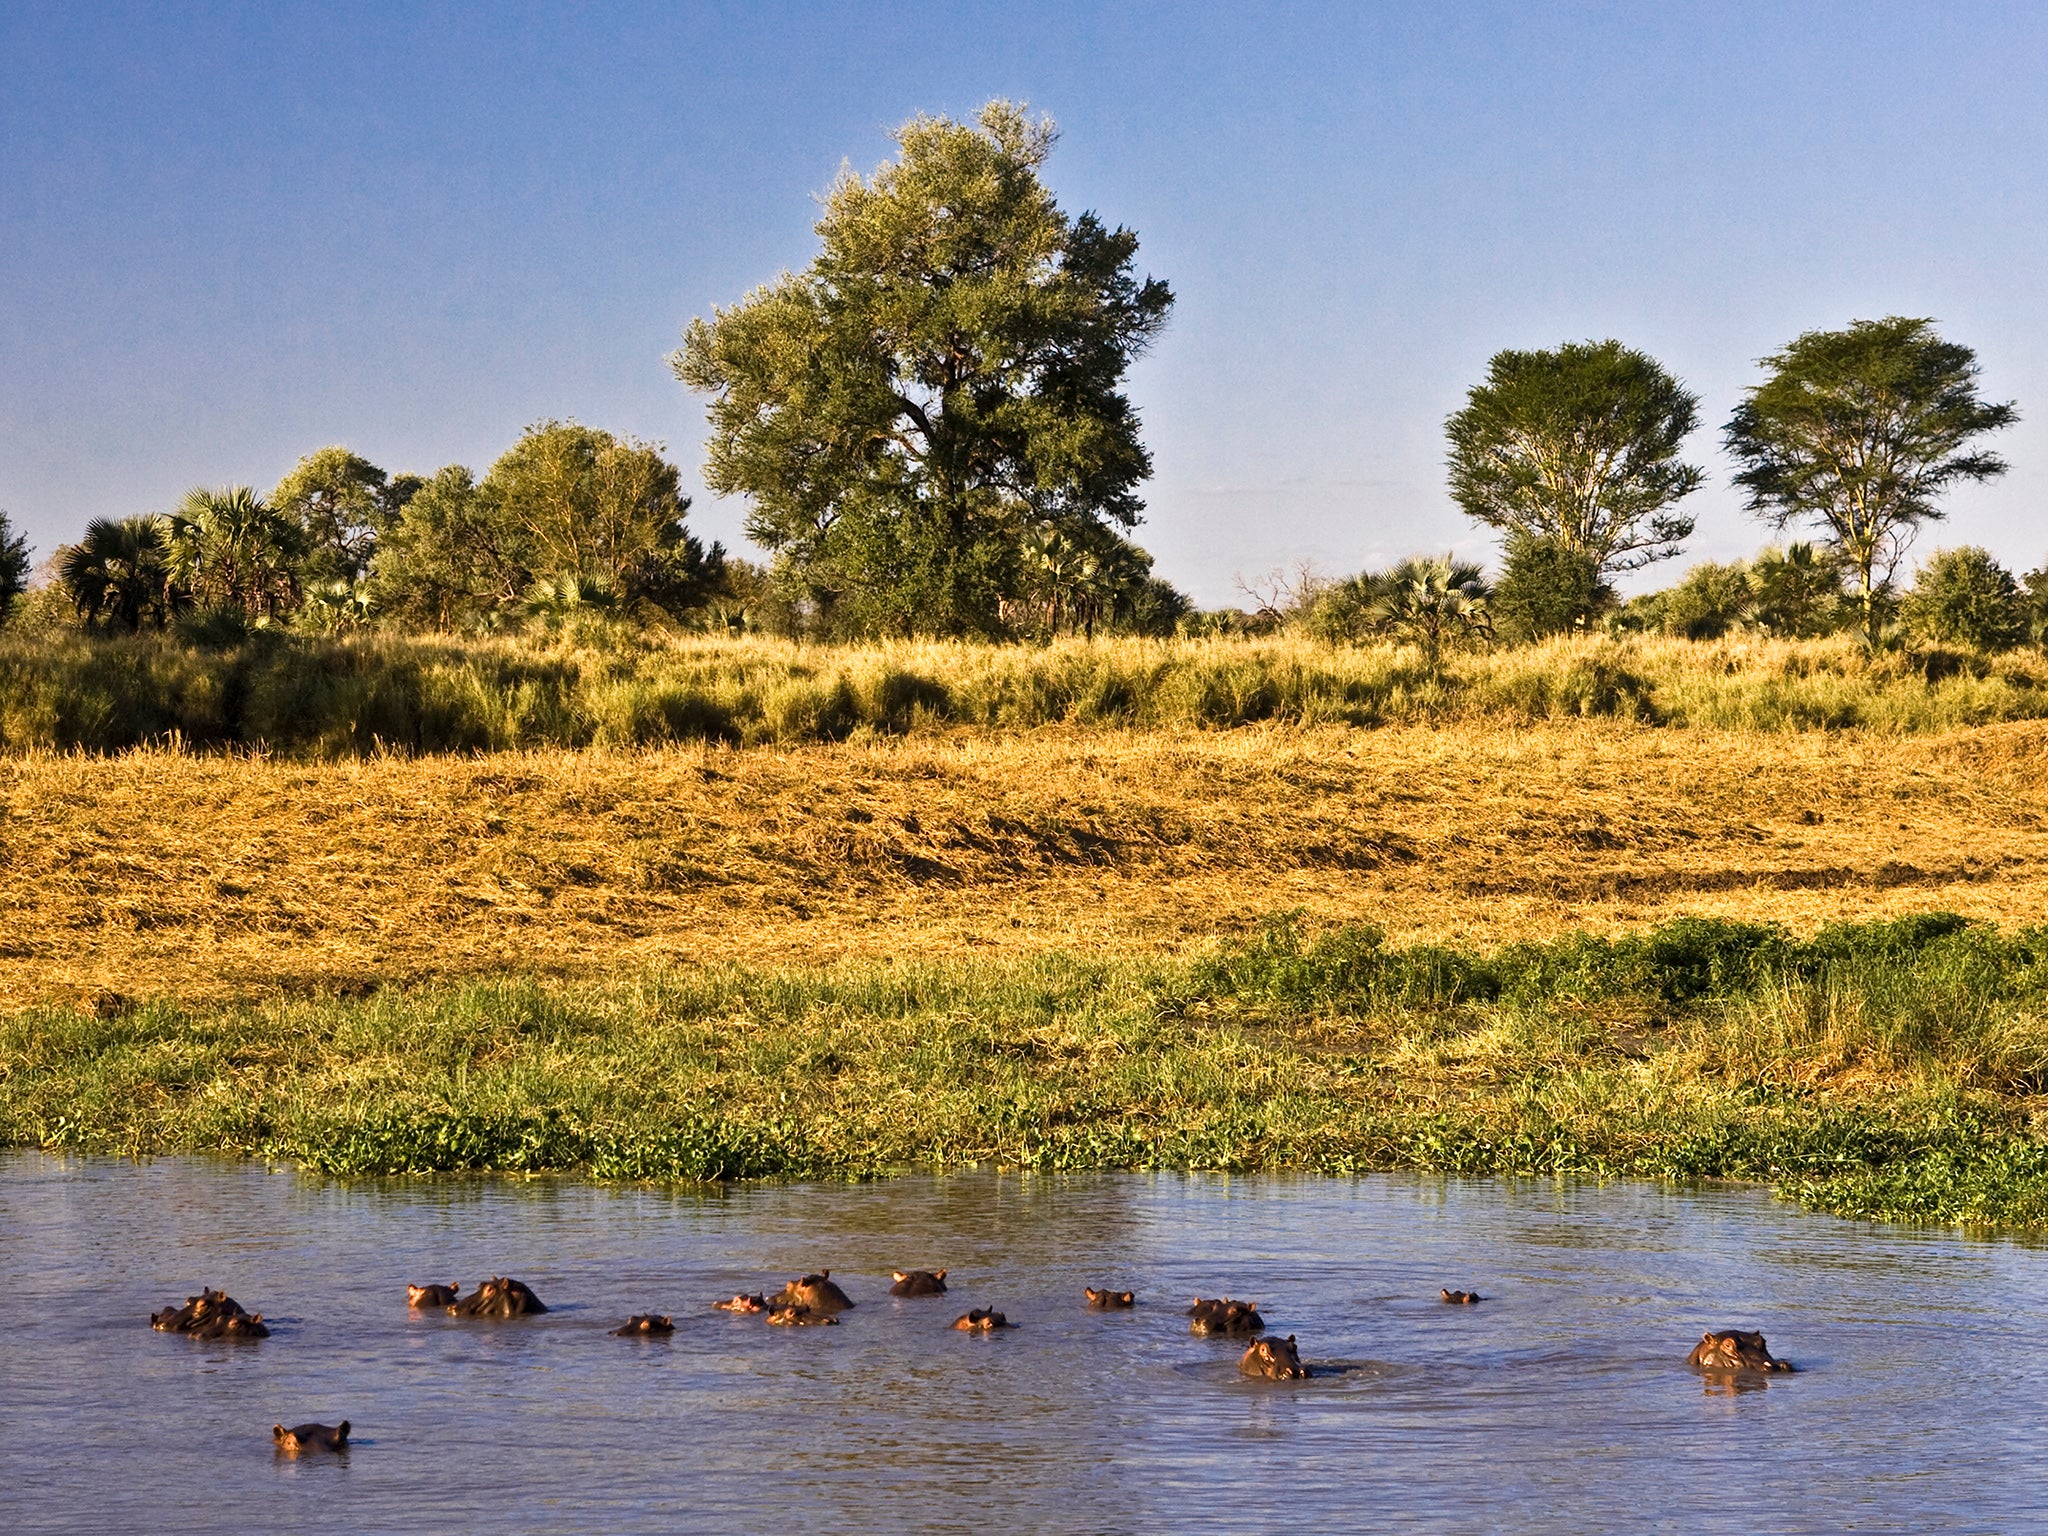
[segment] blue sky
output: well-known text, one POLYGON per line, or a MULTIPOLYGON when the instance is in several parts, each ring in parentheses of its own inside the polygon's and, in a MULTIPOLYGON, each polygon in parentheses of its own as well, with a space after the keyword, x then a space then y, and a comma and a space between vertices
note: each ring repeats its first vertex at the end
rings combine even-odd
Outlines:
MULTIPOLYGON (((1929 316, 1980 353, 1986 392, 2021 404, 2004 481, 1960 492, 1920 548, 1979 541, 2023 570, 2048 558, 2048 7, 2016 4, 897 5, 44 5, 0 4, 0 503, 45 554, 91 517, 162 508, 193 483, 273 483, 303 451, 342 441, 392 469, 487 463, 532 419, 563 415, 666 442, 694 485, 703 414, 663 361, 689 318, 810 257, 815 201, 844 160, 865 171, 889 153, 888 128, 920 110, 965 115, 996 94, 1051 112, 1063 133, 1048 174, 1063 202, 1138 230, 1142 263, 1180 294, 1171 328, 1131 381, 1159 465, 1141 538, 1166 574, 1210 604, 1230 601, 1234 577, 1309 558, 1339 573, 1426 548, 1491 553, 1443 491, 1441 424, 1497 348, 1612 335, 1653 352, 1704 397, 1697 558, 1746 554, 1766 537, 1732 493, 1717 434, 1760 357, 1802 330, 1890 312, 1929 316)), ((694 522, 737 546, 743 509, 699 495, 694 522)))

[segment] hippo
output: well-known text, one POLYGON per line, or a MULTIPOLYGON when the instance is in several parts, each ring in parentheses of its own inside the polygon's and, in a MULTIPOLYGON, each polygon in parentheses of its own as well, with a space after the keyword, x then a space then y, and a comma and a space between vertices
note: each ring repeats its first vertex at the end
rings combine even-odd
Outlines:
POLYGON ((738 1293, 729 1299, 712 1304, 714 1309, 737 1313, 760 1313, 770 1310, 769 1299, 758 1293, 738 1293))
POLYGON ((1263 1331, 1265 1325, 1255 1303, 1235 1301, 1229 1298, 1205 1299, 1197 1297, 1187 1313, 1191 1319, 1191 1331, 1198 1334, 1246 1335, 1263 1331))
POLYGON ((424 1285, 409 1285, 407 1287, 410 1308, 420 1309, 448 1307, 458 1301, 459 1285, 430 1284, 424 1285))
POLYGON ((985 1333, 1014 1327, 1002 1312, 991 1309, 971 1309, 968 1313, 957 1319, 952 1325, 955 1330, 985 1333))
POLYGON ((674 1332, 672 1319, 669 1315, 646 1314, 635 1314, 621 1327, 610 1331, 614 1336, 631 1337, 664 1337, 674 1332))
POLYGON ((1440 1292, 1442 1302, 1450 1304, 1473 1305, 1486 1299, 1476 1293, 1468 1291, 1455 1291, 1443 1288, 1440 1292))
POLYGON ((837 1317, 802 1304, 772 1305, 765 1320, 773 1326, 838 1326, 837 1317))
POLYGON ((501 1319, 545 1313, 548 1309, 528 1286, 515 1279, 495 1277, 480 1283, 469 1296, 447 1306, 446 1310, 450 1315, 467 1318, 501 1319))
POLYGON ((890 1295, 900 1297, 922 1297, 944 1294, 947 1289, 945 1282, 946 1269, 936 1271, 916 1270, 906 1272, 894 1271, 890 1295))
POLYGON ((1313 1372, 1300 1361, 1295 1337, 1290 1335, 1281 1340, 1260 1339, 1253 1342, 1240 1359, 1239 1371, 1249 1377, 1271 1380, 1308 1379, 1313 1372))
POLYGON ((1795 1370, 1794 1365, 1771 1356, 1762 1333, 1740 1330, 1707 1331, 1688 1357, 1687 1364, 1696 1369, 1714 1372, 1785 1372, 1795 1370))
POLYGON ((151 1317, 152 1327, 158 1331, 173 1332, 207 1340, 231 1337, 255 1339, 270 1336, 260 1314, 246 1312, 236 1301, 219 1290, 203 1288, 200 1295, 191 1298, 180 1308, 166 1307, 151 1317))
POLYGON ((769 1305, 777 1308, 802 1307, 818 1313, 836 1313, 856 1305, 830 1277, 830 1270, 813 1275, 806 1274, 790 1282, 784 1289, 768 1299, 769 1305))
POLYGON ((303 1452, 347 1452, 351 1424, 344 1419, 337 1427, 316 1423, 305 1423, 288 1429, 281 1424, 273 1425, 273 1438, 278 1450, 285 1454, 295 1456, 303 1452))
POLYGON ((1135 1305, 1135 1293, 1129 1290, 1121 1291, 1084 1287, 1087 1308, 1099 1310, 1128 1309, 1135 1305))

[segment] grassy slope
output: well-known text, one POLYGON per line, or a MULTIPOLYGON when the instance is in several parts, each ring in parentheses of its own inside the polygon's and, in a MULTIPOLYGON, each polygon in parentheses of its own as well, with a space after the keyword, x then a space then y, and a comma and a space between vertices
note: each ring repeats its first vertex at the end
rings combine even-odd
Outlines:
POLYGON ((1397 939, 1495 943, 1626 929, 1690 914, 1779 921, 1795 929, 1938 908, 2019 924, 2048 908, 2048 725, 2022 724, 1940 734, 1683 732, 1584 721, 1507 731, 1488 725, 1157 733, 1051 730, 762 749, 511 754, 318 764, 175 753, 0 759, 0 1009, 112 990, 192 1001, 520 971, 570 976, 728 960, 763 966, 1069 952, 1123 957, 1184 953, 1280 910, 1302 909, 1315 924, 1373 921, 1397 939))
POLYGON ((1804 942, 1765 927, 1689 921, 1614 942, 1579 937, 1494 952, 1384 946, 1374 933, 1340 929, 1308 943, 1285 924, 1196 961, 1035 959, 778 970, 732 966, 569 983, 514 980, 211 1009, 157 1003, 109 1020, 38 1008, 0 1020, 0 1141, 103 1151, 233 1150, 349 1173, 465 1168, 578 1168, 600 1177, 841 1176, 912 1166, 1283 1168, 1344 1172, 1404 1165, 1453 1171, 1768 1177, 1814 1205, 1849 1213, 2033 1225, 2048 1222, 2048 1146, 2036 1136, 2048 1074, 2048 935, 1924 918, 1828 930, 1804 942))

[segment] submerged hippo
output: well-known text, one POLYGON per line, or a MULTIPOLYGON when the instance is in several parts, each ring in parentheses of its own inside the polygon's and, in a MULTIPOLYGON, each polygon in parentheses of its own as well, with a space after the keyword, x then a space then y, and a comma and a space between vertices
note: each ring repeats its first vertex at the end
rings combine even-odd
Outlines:
POLYGON ((674 1330, 671 1316, 666 1315, 648 1314, 635 1314, 625 1324, 611 1331, 614 1336, 662 1337, 672 1334, 674 1330))
POLYGON ((1442 1302, 1450 1304, 1473 1305, 1485 1299, 1476 1293, 1469 1291, 1442 1289, 1440 1293, 1442 1302))
POLYGON ((1206 1299, 1197 1297, 1187 1312, 1191 1319, 1191 1331, 1198 1334, 1246 1335, 1263 1331, 1265 1325, 1255 1303, 1238 1301, 1228 1298, 1206 1299))
POLYGON ((830 1270, 813 1275, 808 1273, 793 1280, 774 1296, 768 1298, 769 1305, 776 1308, 801 1307, 820 1313, 834 1313, 852 1308, 855 1304, 830 1277, 830 1270))
POLYGON ((351 1425, 347 1419, 336 1426, 308 1423, 288 1428, 280 1424, 273 1426, 273 1439, 279 1451, 295 1456, 303 1452, 346 1452, 351 1425))
POLYGON ((1688 1357, 1687 1365, 1701 1370, 1717 1372, 1782 1372, 1795 1370, 1794 1366, 1771 1356, 1762 1333, 1740 1330, 1707 1331, 1688 1357))
POLYGON ((519 1280, 495 1276, 483 1282, 467 1297, 447 1306, 446 1310, 450 1315, 467 1318, 502 1319, 545 1313, 548 1309, 531 1289, 519 1280))
POLYGON ((1307 1379, 1313 1374, 1300 1360, 1294 1335, 1282 1339, 1259 1339, 1252 1343, 1240 1359, 1239 1372, 1250 1377, 1272 1380, 1307 1379))
POLYGON ((766 1297, 758 1293, 738 1293, 729 1299, 712 1304, 714 1309, 737 1313, 761 1313, 770 1310, 770 1304, 766 1297))
POLYGON ((259 1313, 248 1313, 233 1299, 220 1290, 203 1289, 201 1295, 190 1297, 183 1307, 162 1309, 151 1317, 152 1328, 207 1340, 231 1337, 259 1339, 270 1335, 259 1313))
POLYGON ((1104 1310, 1132 1308, 1135 1303, 1135 1293, 1129 1290, 1119 1291, 1084 1287, 1087 1306, 1091 1309, 1104 1310))
POLYGON ((460 1286, 439 1284, 413 1285, 407 1286, 410 1307, 417 1309, 444 1308, 454 1304, 458 1299, 460 1286))
POLYGON ((978 1332, 987 1332, 1014 1327, 1002 1312, 991 1309, 971 1309, 968 1313, 957 1319, 952 1325, 955 1330, 978 1332))
POLYGON ((946 1269, 934 1271, 919 1270, 907 1271, 894 1271, 890 1295, 900 1297, 924 1297, 944 1294, 947 1289, 945 1282, 946 1269))
POLYGON ((838 1317, 800 1304, 771 1306, 766 1321, 773 1326, 838 1326, 838 1317))

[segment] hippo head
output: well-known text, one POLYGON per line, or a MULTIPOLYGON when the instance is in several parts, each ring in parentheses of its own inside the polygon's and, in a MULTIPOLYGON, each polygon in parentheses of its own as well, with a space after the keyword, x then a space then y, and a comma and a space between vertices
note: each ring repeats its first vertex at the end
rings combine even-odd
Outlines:
POLYGON ((1468 1305, 1480 1303, 1484 1298, 1473 1292, 1458 1290, 1442 1289, 1440 1293, 1443 1303, 1468 1305))
POLYGON ((407 1288, 410 1307, 424 1308, 450 1305, 458 1299, 460 1287, 454 1284, 438 1284, 416 1285, 408 1284, 407 1288))
POLYGON ((620 1327, 611 1331, 618 1336, 664 1337, 674 1332, 672 1319, 669 1315, 647 1314, 636 1314, 620 1327))
POLYGON ((1122 1309, 1134 1307, 1135 1293, 1129 1290, 1119 1291, 1084 1287, 1087 1304, 1092 1309, 1122 1309))
POLYGON ((1776 1372, 1794 1370, 1790 1363, 1775 1359, 1769 1352, 1764 1336, 1757 1332, 1741 1330, 1707 1331, 1688 1357, 1688 1364, 1694 1368, 1718 1372, 1776 1372))
POLYGON ((766 1297, 758 1293, 739 1293, 728 1299, 713 1304, 715 1309, 738 1313, 760 1313, 768 1311, 770 1304, 766 1297))
POLYGON ((1013 1327, 1002 1312, 991 1309, 971 1309, 969 1313, 957 1319, 952 1326, 955 1330, 984 1333, 1013 1327))
POLYGON ((1204 1334, 1246 1335, 1263 1331, 1265 1325, 1255 1302, 1238 1301, 1230 1298, 1203 1299, 1197 1296, 1188 1311, 1191 1321, 1191 1331, 1204 1334))
POLYGON ((1248 1348, 1240 1361, 1239 1369, 1245 1375, 1259 1379, 1278 1380, 1307 1379, 1312 1373, 1300 1360, 1295 1338, 1291 1335, 1283 1339, 1258 1339, 1248 1348))
POLYGON ((830 1277, 830 1270, 813 1274, 805 1274, 791 1281, 783 1290, 770 1300, 772 1306, 803 1307, 817 1313, 833 1313, 851 1308, 855 1304, 830 1277))
POLYGON ((308 1423, 289 1428, 279 1424, 273 1426, 273 1439, 279 1451, 293 1456, 310 1451, 347 1451, 351 1425, 347 1419, 336 1426, 308 1423))
POLYGON ((933 1270, 892 1271, 893 1283, 890 1290, 892 1295, 902 1297, 926 1296, 944 1294, 947 1288, 945 1283, 946 1269, 933 1270))

